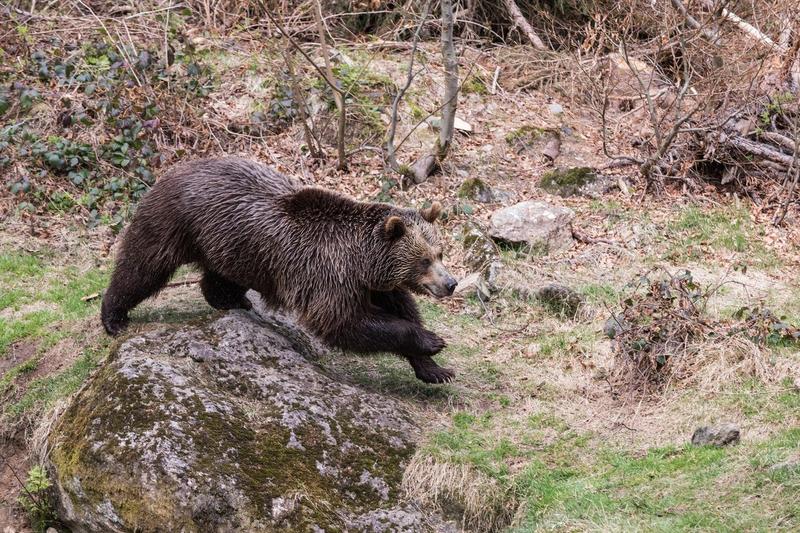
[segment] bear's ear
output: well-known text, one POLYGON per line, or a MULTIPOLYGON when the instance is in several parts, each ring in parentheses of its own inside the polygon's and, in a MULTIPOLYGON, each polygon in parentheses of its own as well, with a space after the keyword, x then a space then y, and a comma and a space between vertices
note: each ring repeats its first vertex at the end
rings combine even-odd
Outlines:
POLYGON ((389 239, 395 240, 403 236, 406 231, 404 220, 398 216, 389 216, 384 223, 384 232, 389 239))
POLYGON ((420 214, 424 220, 432 224, 439 216, 441 212, 442 208, 441 204, 438 202, 433 202, 431 206, 427 208, 420 210, 420 214))

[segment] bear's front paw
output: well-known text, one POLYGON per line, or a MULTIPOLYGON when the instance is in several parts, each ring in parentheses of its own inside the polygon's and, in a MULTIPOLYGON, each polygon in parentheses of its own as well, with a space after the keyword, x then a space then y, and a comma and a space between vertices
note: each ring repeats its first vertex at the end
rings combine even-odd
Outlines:
POLYGON ((455 373, 452 369, 435 366, 437 367, 430 368, 432 367, 416 370, 415 374, 417 378, 426 383, 433 384, 442 384, 451 382, 455 377, 455 373))
POLYGON ((426 355, 430 356, 438 353, 447 346, 446 342, 438 335, 430 331, 422 330, 420 346, 421 350, 421 355, 426 355))
POLYGON ((127 327, 129 322, 127 317, 102 317, 102 323, 107 333, 111 336, 117 336, 124 331, 127 327))

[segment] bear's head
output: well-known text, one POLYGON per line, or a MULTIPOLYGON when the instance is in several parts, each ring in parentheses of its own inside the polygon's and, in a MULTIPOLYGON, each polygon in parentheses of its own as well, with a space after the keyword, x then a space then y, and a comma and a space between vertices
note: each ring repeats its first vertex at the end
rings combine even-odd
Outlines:
POLYGON ((442 250, 440 234, 434 224, 441 211, 441 205, 435 201, 430 207, 419 211, 411 210, 396 211, 385 218, 383 225, 383 231, 389 242, 391 263, 390 286, 405 288, 420 294, 430 294, 437 297, 444 297, 452 294, 457 284, 456 280, 452 277, 442 263, 442 250))

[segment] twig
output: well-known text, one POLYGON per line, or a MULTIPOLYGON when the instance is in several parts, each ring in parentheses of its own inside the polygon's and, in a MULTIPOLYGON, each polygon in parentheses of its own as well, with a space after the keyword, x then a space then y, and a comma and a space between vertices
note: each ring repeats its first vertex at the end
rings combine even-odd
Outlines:
POLYGON ((493 77, 492 83, 490 87, 490 94, 494 95, 497 91, 499 75, 500 75, 500 67, 498 66, 495 70, 493 77))
POLYGON ((15 467, 14 469, 6 456, 0 452, 0 460, 2 460, 2 465, 0 465, 0 471, 3 466, 7 466, 18 483, 29 499, 39 511, 39 512, 45 515, 49 512, 41 503, 39 498, 33 495, 28 489, 17 473, 15 467))
POLYGON ((688 26, 701 32, 703 36, 713 44, 717 44, 718 35, 714 32, 706 28, 691 15, 680 0, 671 0, 672 5, 684 16, 688 26))

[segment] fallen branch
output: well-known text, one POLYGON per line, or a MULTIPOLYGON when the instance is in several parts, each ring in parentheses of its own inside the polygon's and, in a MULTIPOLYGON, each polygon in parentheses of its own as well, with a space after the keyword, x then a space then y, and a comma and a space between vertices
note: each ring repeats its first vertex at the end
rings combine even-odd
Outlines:
POLYGON ((718 139, 721 144, 730 146, 749 154, 754 155, 773 162, 778 163, 785 167, 784 170, 790 168, 794 160, 793 155, 788 155, 780 151, 765 144, 756 142, 737 135, 729 135, 722 133, 718 139))
POLYGON ((538 36, 530 24, 525 18, 514 0, 503 0, 503 4, 510 15, 514 24, 536 49, 543 50, 549 50, 549 49, 538 36))
MULTIPOLYGON (((787 51, 786 47, 776 42, 762 32, 728 9, 723 7, 720 12, 721 16, 729 20, 750 36, 760 43, 776 50, 782 53, 787 51)), ((716 10, 713 0, 703 0, 704 7, 711 12, 717 11, 716 10)))
POLYGON ((794 154, 796 142, 790 138, 775 132, 762 132, 758 136, 769 141, 783 148, 787 149, 794 154))

